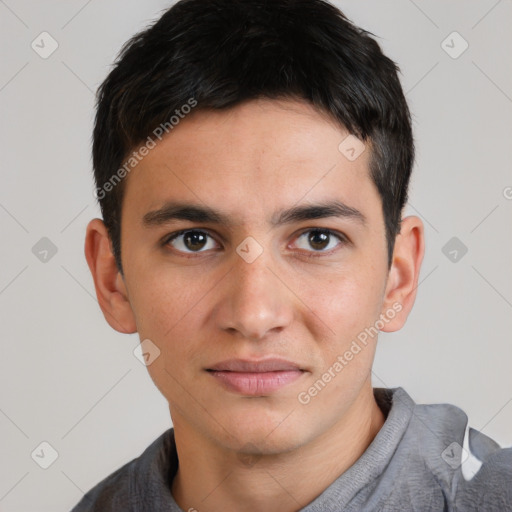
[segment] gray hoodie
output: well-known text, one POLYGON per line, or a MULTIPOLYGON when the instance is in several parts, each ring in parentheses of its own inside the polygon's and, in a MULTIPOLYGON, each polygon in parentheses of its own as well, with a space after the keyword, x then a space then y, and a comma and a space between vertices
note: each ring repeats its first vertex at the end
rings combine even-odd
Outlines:
MULTIPOLYGON (((502 448, 489 437, 468 426, 468 417, 460 408, 449 404, 416 404, 402 387, 394 388, 374 388, 375 399, 386 416, 386 421, 372 442, 358 460, 301 512, 353 512, 358 511, 393 512, 401 511, 434 512, 501 512, 512 511, 512 448, 502 448)), ((158 438, 138 457, 120 468, 93 487, 71 511, 76 512, 122 511, 127 512, 183 512, 174 501, 170 489, 178 464, 173 429, 169 429, 158 438)), ((200 511, 200 503, 195 506, 200 511)))

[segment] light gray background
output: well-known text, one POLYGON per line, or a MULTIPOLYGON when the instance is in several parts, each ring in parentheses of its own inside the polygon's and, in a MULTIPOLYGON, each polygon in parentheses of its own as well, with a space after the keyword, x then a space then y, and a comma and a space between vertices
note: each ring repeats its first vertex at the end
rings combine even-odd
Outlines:
MULTIPOLYGON (((96 0, 48 1, 0 0, 1 73, 0 77, 1 153, 0 221, 1 230, 0 303, 2 348, 0 362, 0 511, 68 511, 90 487, 139 453, 171 424, 167 404, 150 379, 145 367, 133 356, 138 337, 118 334, 107 325, 96 301, 93 284, 82 250, 87 221, 100 214, 93 197, 90 146, 95 92, 124 41, 160 14, 171 3, 161 0, 96 0), (42 31, 48 31, 60 46, 48 59, 42 59, 30 46, 42 31), (58 452, 58 459, 47 469, 40 468, 30 454, 45 440, 58 452), (57 254, 42 263, 31 250, 43 236, 57 246, 57 254)), ((471 425, 496 439, 502 446, 512 446, 512 346, 510 333, 512 328, 512 71, 510 67, 512 7, 511 0, 467 1, 348 1, 336 2, 353 21, 377 35, 385 52, 401 66, 403 84, 414 116, 417 156, 407 213, 420 215, 425 222, 427 247, 416 304, 404 330, 380 336, 374 370, 374 386, 403 386, 418 403, 452 402, 467 412, 471 425), (457 59, 452 58, 441 45, 454 30, 470 45, 457 59), (468 248, 468 253, 453 263, 441 250, 454 235, 468 248)), ((451 36, 444 44, 453 53, 462 49, 460 36, 451 36)))

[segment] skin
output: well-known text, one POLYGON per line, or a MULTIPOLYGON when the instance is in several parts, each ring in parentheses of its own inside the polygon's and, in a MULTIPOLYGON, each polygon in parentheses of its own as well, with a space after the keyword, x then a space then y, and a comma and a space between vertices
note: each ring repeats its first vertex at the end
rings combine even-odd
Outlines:
POLYGON ((381 199, 369 175, 370 146, 355 161, 349 161, 337 148, 348 132, 304 101, 264 99, 247 102, 228 111, 196 111, 189 115, 139 163, 127 178, 122 214, 121 242, 124 277, 117 270, 105 226, 99 218, 91 221, 87 228, 85 252, 105 318, 114 329, 126 333, 138 332, 141 340, 150 339, 162 352, 148 367, 151 377, 169 403, 180 463, 172 488, 173 495, 182 510, 212 511, 295 511, 307 505, 358 459, 376 436, 386 419, 372 396, 371 371, 378 336, 374 336, 306 405, 298 400, 347 350, 360 333, 373 325, 382 313, 389 321, 380 329, 389 332, 402 328, 414 303, 424 248, 422 220, 413 216, 404 219, 396 240, 391 269, 387 264, 387 248, 381 199), (261 359, 273 356, 296 362, 303 371, 298 379, 276 391, 250 396, 227 390, 206 369, 227 358, 261 359), (233 221, 230 225, 175 220, 164 225, 145 227, 142 217, 172 199, 219 209, 233 221), (366 219, 364 224, 353 218, 328 217, 273 226, 268 221, 277 210, 335 199, 360 211, 366 219), (209 234, 203 246, 186 245, 183 235, 165 245, 166 237, 182 229, 198 229, 209 234), (250 235, 264 250, 251 264, 235 250, 250 235), (327 228, 346 237, 344 242, 332 235, 322 246, 307 243, 313 228, 327 228), (401 310, 389 319, 393 304, 401 310))

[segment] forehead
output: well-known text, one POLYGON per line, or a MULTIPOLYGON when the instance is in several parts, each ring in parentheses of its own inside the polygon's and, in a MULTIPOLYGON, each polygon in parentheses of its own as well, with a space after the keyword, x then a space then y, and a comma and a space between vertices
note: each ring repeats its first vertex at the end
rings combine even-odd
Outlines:
POLYGON ((128 176, 123 203, 143 214, 148 210, 160 208, 164 202, 174 199, 187 200, 232 211, 241 219, 261 214, 266 218, 277 207, 289 207, 302 201, 320 201, 339 200, 359 210, 371 211, 373 202, 378 209, 381 203, 367 169, 371 151, 360 143, 356 150, 365 149, 357 159, 349 159, 340 144, 350 135, 344 128, 306 102, 290 100, 254 100, 227 110, 197 111, 189 114, 142 159, 128 176))

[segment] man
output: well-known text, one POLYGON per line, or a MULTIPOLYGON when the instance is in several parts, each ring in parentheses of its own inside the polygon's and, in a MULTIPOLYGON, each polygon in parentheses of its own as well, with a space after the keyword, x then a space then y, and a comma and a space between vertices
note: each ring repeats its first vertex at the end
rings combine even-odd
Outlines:
POLYGON ((424 249, 423 225, 418 217, 402 218, 414 154, 410 117, 394 63, 384 55, 371 35, 351 24, 334 6, 322 0, 182 0, 169 9, 154 25, 131 39, 124 47, 115 66, 99 90, 93 145, 95 181, 104 220, 93 219, 87 228, 85 252, 105 319, 119 332, 139 334, 150 376, 168 401, 173 425, 139 456, 107 477, 85 495, 73 511, 283 511, 512 510, 512 449, 503 449, 488 437, 468 427, 465 413, 453 405, 416 405, 403 388, 372 388, 371 371, 379 331, 394 332, 403 326, 413 306, 424 249))

